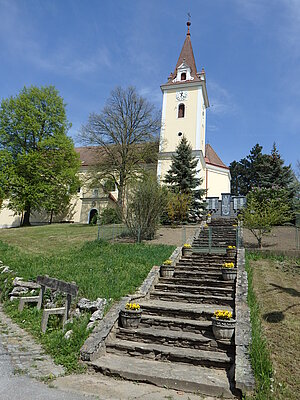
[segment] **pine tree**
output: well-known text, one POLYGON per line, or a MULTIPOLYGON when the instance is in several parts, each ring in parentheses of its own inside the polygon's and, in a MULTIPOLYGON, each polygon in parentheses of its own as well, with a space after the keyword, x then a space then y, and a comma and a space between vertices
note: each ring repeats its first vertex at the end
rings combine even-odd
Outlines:
POLYGON ((172 157, 172 163, 170 168, 165 177, 165 182, 169 187, 172 192, 182 194, 188 194, 191 198, 191 204, 189 212, 192 216, 192 220, 200 216, 200 213, 204 206, 203 198, 206 192, 205 189, 200 189, 203 180, 196 177, 198 160, 193 157, 192 152, 192 148, 185 137, 183 135, 182 139, 176 149, 176 153, 172 157))

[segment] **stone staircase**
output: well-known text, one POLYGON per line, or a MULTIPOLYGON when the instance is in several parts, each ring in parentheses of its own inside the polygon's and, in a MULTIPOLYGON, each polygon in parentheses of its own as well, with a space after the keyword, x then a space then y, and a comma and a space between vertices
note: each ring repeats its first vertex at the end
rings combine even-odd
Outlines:
MULTIPOLYGON (((140 304, 143 310, 142 319, 138 329, 127 329, 118 327, 106 342, 106 354, 89 363, 94 369, 103 373, 131 380, 146 382, 175 389, 198 393, 225 398, 232 398, 236 396, 233 379, 234 375, 235 351, 234 341, 222 340, 216 341, 212 332, 211 316, 216 309, 227 309, 234 313, 235 303, 235 283, 222 281, 220 267, 224 261, 228 261, 225 254, 215 254, 195 253, 181 258, 176 265, 174 277, 170 278, 160 278, 150 293, 150 298, 143 300, 140 304)), ((231 244, 235 244, 235 231, 229 238, 231 244)), ((201 242, 201 236, 195 240, 195 245, 201 242)), ((232 230, 232 223, 228 227, 232 230)))
POLYGON ((233 225, 237 224, 235 219, 212 219, 211 223, 208 224, 208 227, 205 227, 198 238, 194 241, 193 246, 196 248, 206 248, 210 247, 215 248, 225 248, 229 245, 234 245, 236 242, 236 229, 233 225))

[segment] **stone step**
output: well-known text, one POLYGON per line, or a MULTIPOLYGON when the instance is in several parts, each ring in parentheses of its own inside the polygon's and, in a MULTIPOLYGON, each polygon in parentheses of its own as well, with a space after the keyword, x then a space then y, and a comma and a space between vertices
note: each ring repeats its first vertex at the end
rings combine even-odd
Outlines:
POLYGON ((233 353, 234 349, 232 342, 228 340, 216 341, 213 335, 209 331, 204 335, 198 333, 190 332, 174 331, 163 329, 139 327, 135 329, 131 328, 118 328, 116 335, 116 339, 130 340, 142 343, 151 343, 160 344, 166 346, 195 349, 219 352, 225 352, 228 354, 233 353))
POLYGON ((215 273, 221 272, 221 265, 215 266, 207 266, 209 265, 204 266, 200 266, 192 264, 187 264, 189 263, 184 264, 178 263, 180 264, 176 264, 176 266, 175 270, 178 271, 186 271, 205 272, 217 272, 215 273))
POLYGON ((150 293, 150 299, 158 299, 172 301, 187 302, 201 304, 210 304, 227 305, 234 306, 234 300, 235 299, 223 296, 205 295, 190 294, 180 293, 172 293, 161 291, 157 291, 155 290, 150 293))
POLYGON ((198 321, 211 321, 214 311, 219 309, 223 310, 227 310, 233 312, 233 308, 230 305, 224 306, 217 304, 206 304, 184 303, 173 301, 164 301, 157 299, 146 300, 138 302, 143 310, 143 314, 166 317, 174 318, 179 318, 198 321))
POLYGON ((176 331, 191 332, 203 334, 207 332, 212 332, 212 324, 210 320, 195 320, 180 318, 168 317, 156 315, 151 315, 144 312, 143 311, 140 326, 145 328, 146 327, 151 327, 155 329, 167 329, 176 331))
POLYGON ((204 367, 178 363, 171 363, 141 359, 124 355, 120 356, 112 354, 107 354, 88 364, 96 370, 106 375, 117 376, 125 379, 150 383, 162 387, 166 387, 184 391, 201 393, 205 395, 216 396, 222 396, 222 398, 234 398, 230 385, 226 371, 219 369, 212 369, 204 367))
POLYGON ((159 283, 166 283, 170 284, 171 283, 181 285, 196 286, 200 287, 204 286, 217 287, 215 288, 222 287, 230 288, 234 289, 235 284, 231 281, 225 281, 219 276, 217 280, 217 278, 213 279, 210 278, 204 279, 182 278, 173 277, 171 278, 162 278, 162 276, 159 280, 159 283))
POLYGON ((163 291, 175 293, 195 294, 200 295, 209 295, 229 297, 229 298, 233 299, 234 291, 232 288, 216 287, 203 286, 199 287, 191 285, 182 285, 170 283, 159 283, 155 285, 155 290, 159 291, 163 291))
POLYGON ((198 350, 194 349, 173 347, 152 343, 143 343, 132 341, 117 339, 106 345, 106 352, 120 355, 125 354, 130 356, 161 361, 165 361, 205 366, 209 368, 214 368, 229 369, 234 360, 234 356, 228 356, 226 353, 203 350, 198 350))
POLYGON ((181 269, 179 269, 175 268, 174 275, 174 277, 179 278, 199 279, 213 279, 220 280, 222 279, 222 275, 221 270, 218 272, 212 271, 206 270, 208 271, 192 271, 181 269))

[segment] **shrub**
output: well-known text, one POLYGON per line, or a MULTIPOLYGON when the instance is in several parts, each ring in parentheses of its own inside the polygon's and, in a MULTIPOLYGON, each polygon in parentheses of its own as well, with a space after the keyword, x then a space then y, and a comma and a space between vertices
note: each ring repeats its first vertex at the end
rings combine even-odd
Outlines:
POLYGON ((100 214, 100 224, 102 225, 113 224, 117 224, 122 222, 122 220, 120 214, 118 210, 114 208, 110 208, 106 207, 108 208, 104 208, 100 214))

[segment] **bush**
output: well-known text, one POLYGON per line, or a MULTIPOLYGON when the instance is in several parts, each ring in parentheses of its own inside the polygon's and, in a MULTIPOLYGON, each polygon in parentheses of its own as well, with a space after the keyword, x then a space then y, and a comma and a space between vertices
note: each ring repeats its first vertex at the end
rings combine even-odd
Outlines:
POLYGON ((102 225, 113 224, 117 224, 122 222, 122 220, 120 214, 118 210, 114 208, 110 208, 106 207, 108 208, 103 209, 101 213, 100 214, 100 224, 102 225))
POLYGON ((147 174, 142 180, 138 181, 129 196, 125 218, 125 222, 131 235, 135 238, 137 242, 141 242, 142 239, 153 239, 158 227, 159 221, 163 211, 166 206, 167 198, 167 189, 160 186, 157 182, 156 177, 147 174))

